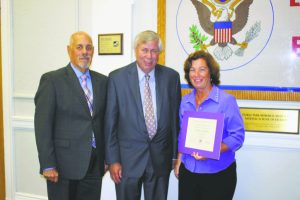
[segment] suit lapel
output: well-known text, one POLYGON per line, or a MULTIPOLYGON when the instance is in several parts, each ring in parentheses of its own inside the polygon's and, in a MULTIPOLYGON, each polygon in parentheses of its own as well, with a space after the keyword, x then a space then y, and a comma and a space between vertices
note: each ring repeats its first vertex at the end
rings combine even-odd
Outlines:
POLYGON ((139 85, 138 74, 136 66, 136 62, 135 62, 130 65, 128 73, 128 77, 129 87, 132 93, 137 106, 139 112, 142 117, 144 118, 142 103, 141 98, 140 90, 139 85))
POLYGON ((155 71, 155 81, 156 95, 156 99, 157 115, 157 128, 159 127, 159 123, 160 117, 161 108, 163 100, 163 91, 162 91, 164 86, 163 85, 163 80, 161 68, 157 65, 156 64, 155 71))
POLYGON ((93 117, 95 113, 97 113, 96 107, 97 108, 98 108, 97 104, 101 102, 99 102, 100 100, 99 92, 100 84, 101 84, 98 79, 95 78, 94 73, 94 72, 90 70, 91 79, 93 91, 93 117))
POLYGON ((86 112, 90 115, 90 112, 88 106, 83 89, 82 88, 77 77, 70 64, 66 67, 66 71, 68 82, 70 87, 74 92, 75 95, 83 107, 86 112))

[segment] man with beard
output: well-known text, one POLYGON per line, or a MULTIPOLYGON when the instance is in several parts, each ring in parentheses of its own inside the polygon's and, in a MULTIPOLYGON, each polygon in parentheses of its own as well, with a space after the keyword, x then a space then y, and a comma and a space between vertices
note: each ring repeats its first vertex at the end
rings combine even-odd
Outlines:
POLYGON ((77 32, 71 35, 69 44, 67 48, 70 59, 70 63, 66 67, 46 73, 41 78, 39 87, 34 99, 36 107, 35 112, 35 133, 40 165, 40 173, 47 179, 47 186, 48 196, 50 200, 100 200, 102 177, 104 174, 104 152, 103 129, 103 123, 106 101, 106 96, 107 78, 103 75, 89 69, 92 59, 94 51, 91 37, 86 32, 77 32))

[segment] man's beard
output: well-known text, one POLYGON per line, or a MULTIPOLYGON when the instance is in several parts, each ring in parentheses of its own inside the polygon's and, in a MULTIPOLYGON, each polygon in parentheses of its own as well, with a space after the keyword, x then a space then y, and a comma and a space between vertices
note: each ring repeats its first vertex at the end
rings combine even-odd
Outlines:
MULTIPOLYGON (((91 62, 88 62, 86 65, 79 65, 80 68, 85 70, 89 69, 89 68, 91 64, 91 62)), ((91 61, 91 58, 89 57, 88 56, 89 61, 91 61)), ((86 58, 87 58, 87 57, 83 57, 86 58)), ((79 59, 81 59, 80 57, 79 59)))

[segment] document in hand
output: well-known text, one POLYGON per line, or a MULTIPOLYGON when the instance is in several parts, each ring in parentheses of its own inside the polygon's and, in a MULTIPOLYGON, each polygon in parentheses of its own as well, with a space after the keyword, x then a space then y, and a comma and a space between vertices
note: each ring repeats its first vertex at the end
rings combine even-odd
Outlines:
POLYGON ((181 129, 182 139, 179 143, 178 151, 183 153, 190 154, 194 152, 198 152, 202 156, 209 158, 216 159, 218 160, 220 156, 220 151, 222 139, 224 122, 224 114, 220 113, 204 112, 185 112, 183 118, 182 125, 181 129))

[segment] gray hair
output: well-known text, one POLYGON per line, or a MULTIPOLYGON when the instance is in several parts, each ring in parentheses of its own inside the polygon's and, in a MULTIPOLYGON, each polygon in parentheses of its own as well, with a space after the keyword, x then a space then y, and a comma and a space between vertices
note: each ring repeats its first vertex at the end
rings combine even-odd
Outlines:
POLYGON ((146 43, 152 41, 158 41, 159 49, 160 53, 163 49, 163 46, 162 41, 158 34, 155 32, 150 30, 146 30, 146 31, 141 32, 135 37, 134 44, 134 48, 135 50, 138 46, 138 45, 146 43))

